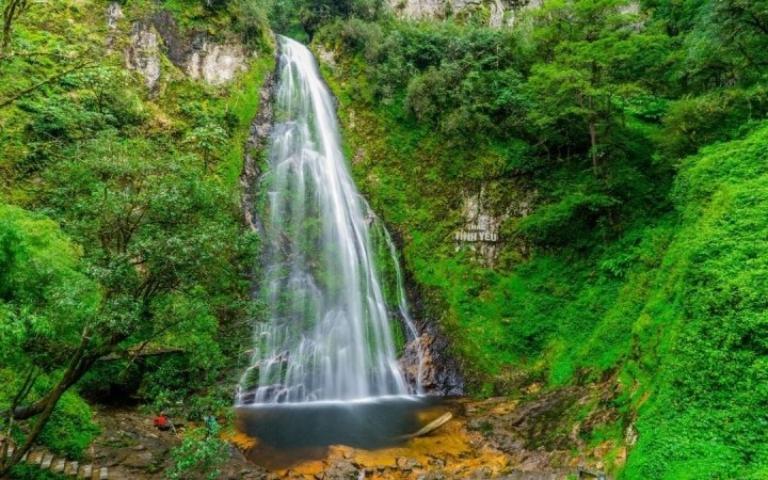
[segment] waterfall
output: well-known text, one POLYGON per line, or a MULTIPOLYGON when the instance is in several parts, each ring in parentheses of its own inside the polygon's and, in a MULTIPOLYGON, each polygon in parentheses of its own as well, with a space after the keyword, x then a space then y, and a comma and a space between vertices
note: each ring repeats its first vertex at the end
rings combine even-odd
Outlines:
POLYGON ((419 393, 419 387, 408 385, 397 361, 396 338, 406 336, 412 341, 418 336, 409 316, 396 253, 390 237, 359 193, 349 174, 341 148, 334 101, 320 75, 313 56, 304 45, 284 37, 279 37, 279 73, 275 104, 275 123, 270 141, 268 171, 262 181, 264 190, 263 241, 265 261, 260 289, 267 320, 256 327, 250 364, 241 378, 238 393, 238 404, 265 404, 322 401, 347 401, 419 393), (397 278, 395 292, 388 292, 377 264, 372 234, 373 226, 383 229, 388 262, 393 262, 397 278), (387 293, 396 298, 388 302, 387 293))

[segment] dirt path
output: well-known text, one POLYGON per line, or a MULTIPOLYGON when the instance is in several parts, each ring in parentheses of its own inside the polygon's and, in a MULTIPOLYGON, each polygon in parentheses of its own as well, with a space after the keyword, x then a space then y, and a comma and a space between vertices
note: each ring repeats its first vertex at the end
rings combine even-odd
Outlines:
MULTIPOLYGON (((171 431, 159 431, 153 425, 151 416, 141 413, 134 409, 124 408, 120 409, 107 408, 97 410, 95 421, 100 425, 102 432, 90 448, 87 456, 95 463, 109 467, 109 480, 158 480, 165 479, 166 470, 171 467, 170 449, 180 444, 185 428, 181 425, 176 434, 171 431)), ((266 478, 264 470, 248 462, 233 445, 230 458, 224 468, 222 478, 253 480, 266 478)))

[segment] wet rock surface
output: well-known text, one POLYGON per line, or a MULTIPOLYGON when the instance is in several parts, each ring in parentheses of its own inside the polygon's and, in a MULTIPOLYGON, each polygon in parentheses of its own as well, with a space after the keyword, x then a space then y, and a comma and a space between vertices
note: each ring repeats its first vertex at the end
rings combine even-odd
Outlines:
POLYGON ((262 174, 260 160, 265 153, 274 121, 274 113, 273 98, 276 86, 276 72, 271 72, 267 77, 260 91, 260 106, 258 114, 251 123, 249 135, 246 144, 244 164, 240 179, 240 184, 243 192, 242 199, 242 206, 245 222, 253 231, 261 232, 261 224, 257 214, 255 204, 258 193, 259 178, 262 174))
POLYGON ((464 394, 464 383, 458 363, 449 351, 450 345, 447 339, 433 323, 418 322, 421 335, 407 344, 400 361, 407 380, 412 384, 416 384, 416 378, 420 372, 422 389, 427 393, 448 396, 458 396, 464 394), (421 357, 418 355, 421 350, 421 357), (418 367, 421 361, 421 368, 418 367))

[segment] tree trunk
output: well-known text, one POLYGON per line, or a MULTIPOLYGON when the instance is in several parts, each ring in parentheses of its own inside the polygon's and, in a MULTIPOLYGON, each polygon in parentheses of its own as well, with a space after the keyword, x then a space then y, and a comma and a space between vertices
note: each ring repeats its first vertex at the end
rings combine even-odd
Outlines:
POLYGON ((22 445, 16 448, 10 458, 0 458, 0 478, 5 478, 12 467, 18 464, 21 459, 33 446, 53 412, 61 396, 86 373, 100 355, 85 355, 90 339, 84 331, 79 347, 74 353, 71 361, 66 371, 56 386, 41 399, 30 406, 15 408, 11 414, 9 421, 28 418, 38 415, 34 426, 22 445))
POLYGON ((13 23, 23 12, 27 5, 27 0, 9 0, 9 2, 5 7, 3 11, 3 24, 2 41, 0 45, 0 54, 5 55, 6 49, 10 44, 12 33, 13 23))
POLYGON ((0 468, 0 478, 4 478, 4 476, 8 475, 11 468, 19 463, 23 456, 29 451, 36 441, 54 410, 59 400, 68 388, 61 381, 47 397, 47 402, 41 414, 37 418, 34 426, 22 446, 16 448, 12 456, 0 468))
POLYGON ((599 173, 597 151, 597 129, 596 124, 593 119, 589 123, 589 128, 590 140, 591 148, 590 148, 592 164, 593 174, 597 177, 599 173))

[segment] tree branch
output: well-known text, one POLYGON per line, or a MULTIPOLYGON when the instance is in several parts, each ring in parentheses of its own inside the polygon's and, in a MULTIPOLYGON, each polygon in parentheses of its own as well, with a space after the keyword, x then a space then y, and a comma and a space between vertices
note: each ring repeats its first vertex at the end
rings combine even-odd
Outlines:
POLYGON ((91 68, 95 65, 95 61, 89 61, 87 62, 81 63, 74 66, 50 77, 27 88, 20 91, 8 98, 0 101, 0 108, 4 108, 10 105, 19 99, 44 86, 54 82, 75 71, 87 68, 91 68))

